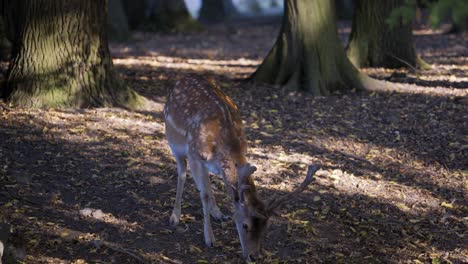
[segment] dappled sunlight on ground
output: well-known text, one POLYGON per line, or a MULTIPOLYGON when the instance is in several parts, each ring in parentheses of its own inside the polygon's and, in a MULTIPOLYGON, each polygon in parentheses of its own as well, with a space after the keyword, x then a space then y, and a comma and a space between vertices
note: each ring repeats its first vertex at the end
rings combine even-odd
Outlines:
POLYGON ((161 68, 165 68, 169 70, 186 70, 202 73, 210 71, 236 78, 246 77, 252 73, 261 61, 257 60, 250 60, 243 58, 236 60, 220 60, 198 59, 190 59, 162 56, 147 56, 143 57, 139 57, 118 59, 114 59, 114 64, 129 67, 138 67, 145 66, 161 68))

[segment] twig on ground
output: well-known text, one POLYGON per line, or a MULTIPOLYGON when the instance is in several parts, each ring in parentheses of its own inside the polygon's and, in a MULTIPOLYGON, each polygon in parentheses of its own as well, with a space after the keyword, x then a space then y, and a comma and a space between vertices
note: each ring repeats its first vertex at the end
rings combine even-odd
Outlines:
POLYGON ((417 73, 420 73, 420 69, 419 71, 416 67, 413 66, 408 62, 392 54, 388 53, 386 53, 386 54, 403 63, 409 67, 417 73))

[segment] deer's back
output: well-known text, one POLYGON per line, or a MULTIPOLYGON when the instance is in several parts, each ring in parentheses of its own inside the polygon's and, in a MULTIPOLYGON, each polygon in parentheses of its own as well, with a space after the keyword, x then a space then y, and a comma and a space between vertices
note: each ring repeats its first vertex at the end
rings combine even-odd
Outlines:
POLYGON ((166 135, 172 148, 178 147, 182 148, 185 146, 188 152, 194 152, 203 159, 208 160, 213 159, 217 152, 224 151, 234 155, 236 159, 242 159, 245 154, 246 143, 242 128, 242 124, 238 110, 232 100, 228 97, 217 87, 213 81, 191 75, 176 82, 169 92, 164 110, 166 125, 166 135))

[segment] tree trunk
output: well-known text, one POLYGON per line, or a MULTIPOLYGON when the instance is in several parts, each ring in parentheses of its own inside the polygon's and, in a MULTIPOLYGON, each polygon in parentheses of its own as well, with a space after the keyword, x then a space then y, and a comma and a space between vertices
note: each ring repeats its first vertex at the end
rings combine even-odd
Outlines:
POLYGON ((36 0, 32 1, 24 0, 8 1, 6 13, 11 17, 14 24, 13 51, 7 75, 7 82, 1 96, 17 106, 46 108, 51 107, 83 107, 116 106, 135 108, 145 100, 126 85, 114 71, 108 47, 106 28, 106 0, 36 0))
POLYGON ((7 26, 6 22, 4 18, 5 15, 4 10, 5 1, 4 0, 0 0, 0 60, 7 60, 9 57, 11 50, 11 44, 9 40, 10 35, 9 37, 7 30, 7 26))
POLYGON ((241 16, 234 5, 232 0, 202 0, 202 5, 199 12, 199 21, 209 24, 225 22, 235 17, 239 17, 241 16))
POLYGON ((202 29, 201 25, 195 20, 191 16, 185 4, 184 0, 147 0, 146 19, 140 28, 144 30, 151 31, 176 32, 198 31, 202 29))
POLYGON ((108 17, 107 22, 108 34, 110 41, 124 41, 128 39, 130 35, 130 31, 127 17, 124 10, 122 0, 108 0, 108 17))
POLYGON ((7 37, 6 26, 3 16, 0 16, 0 60, 7 60, 11 51, 11 44, 7 37))
POLYGON ((344 19, 349 20, 347 19, 352 19, 353 15, 353 9, 354 1, 352 0, 335 0, 337 17, 340 21, 340 19, 344 19))
POLYGON ((387 68, 414 67, 419 63, 414 47, 411 22, 404 24, 400 19, 395 26, 390 26, 386 21, 392 11, 396 8, 404 4, 405 0, 388 0, 384 1, 366 0, 357 0, 355 3, 355 8, 351 33, 347 50, 348 56, 352 62, 357 67, 383 67, 387 68))
POLYGON ((224 7, 223 8, 227 18, 238 18, 243 16, 241 15, 232 1, 233 0, 223 0, 224 7))
POLYGON ((146 0, 122 0, 123 5, 125 13, 127 17, 129 26, 131 30, 135 30, 137 29, 145 22, 146 16, 145 12, 147 8, 146 0))
POLYGON ((224 21, 225 17, 225 12, 223 0, 202 0, 202 4, 199 13, 199 21, 200 21, 204 23, 219 23, 224 21))
POLYGON ((285 0, 285 9, 280 33, 274 46, 257 70, 251 77, 254 81, 279 85, 291 89, 298 89, 307 91, 315 95, 326 95, 331 92, 339 90, 362 89, 366 88, 363 81, 370 79, 358 71, 349 61, 338 37, 335 16, 334 1, 324 0, 285 0))

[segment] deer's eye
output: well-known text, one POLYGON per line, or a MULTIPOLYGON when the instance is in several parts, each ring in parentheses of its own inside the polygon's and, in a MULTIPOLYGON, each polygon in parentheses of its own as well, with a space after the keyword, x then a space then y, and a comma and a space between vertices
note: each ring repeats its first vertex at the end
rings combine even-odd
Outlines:
POLYGON ((243 226, 243 227, 245 231, 249 231, 249 225, 244 223, 243 226))

